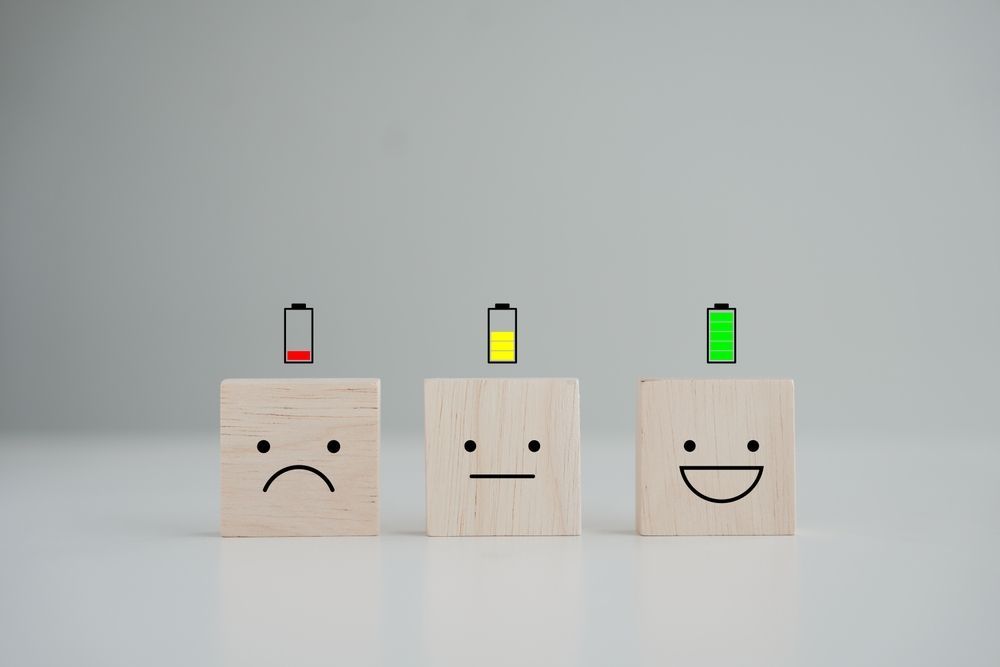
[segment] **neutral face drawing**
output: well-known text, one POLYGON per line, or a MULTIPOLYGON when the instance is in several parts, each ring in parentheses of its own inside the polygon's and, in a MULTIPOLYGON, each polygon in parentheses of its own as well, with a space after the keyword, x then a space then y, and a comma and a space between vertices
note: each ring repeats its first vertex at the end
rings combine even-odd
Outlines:
POLYGON ((290 379, 286 380, 225 380, 221 389, 222 534, 259 536, 332 535, 370 535, 378 533, 378 485, 379 385, 377 380, 290 379))
POLYGON ((784 380, 650 380, 640 381, 637 432, 637 521, 640 534, 697 535, 787 534, 794 533, 794 429, 792 381, 784 380))
MULTIPOLYGON (((534 479, 536 474, 530 473, 470 473, 470 479, 534 479)), ((470 453, 476 452, 477 447, 475 440, 467 440, 464 445, 465 450, 470 453)), ((531 440, 527 446, 529 451, 537 453, 540 449, 540 443, 536 440, 531 440)))
POLYGON ((579 397, 577 380, 551 379, 445 379, 425 381, 427 500, 427 531, 429 535, 551 535, 579 534, 580 528, 579 467, 579 397))

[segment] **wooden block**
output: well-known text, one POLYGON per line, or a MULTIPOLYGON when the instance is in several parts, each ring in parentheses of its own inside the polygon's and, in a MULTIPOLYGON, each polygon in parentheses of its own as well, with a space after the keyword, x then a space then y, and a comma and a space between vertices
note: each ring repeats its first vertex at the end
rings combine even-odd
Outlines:
POLYGON ((425 383, 426 487, 427 534, 431 536, 578 535, 581 529, 579 388, 577 379, 426 379, 425 383))
POLYGON ((378 379, 238 379, 222 381, 220 407, 221 476, 221 535, 226 536, 300 536, 377 535, 379 527, 379 442, 380 384, 378 379))
POLYGON ((795 532, 794 415, 794 388, 792 380, 694 380, 646 379, 639 381, 637 412, 637 531, 643 535, 783 535, 795 532))

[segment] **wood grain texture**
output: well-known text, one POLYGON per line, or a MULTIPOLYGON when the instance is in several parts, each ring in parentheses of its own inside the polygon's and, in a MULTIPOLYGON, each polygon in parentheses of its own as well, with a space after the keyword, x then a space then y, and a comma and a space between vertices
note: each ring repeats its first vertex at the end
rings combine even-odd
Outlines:
POLYGON ((380 384, 378 379, 282 379, 264 380, 238 379, 222 381, 220 396, 221 494, 221 535, 226 536, 300 536, 377 535, 379 527, 379 500, 380 384), (306 469, 292 469, 274 478, 265 493, 264 487, 274 474, 289 466, 310 466, 327 477, 334 491, 320 475, 306 469), (265 454, 258 451, 258 441, 267 440, 271 447, 265 454), (326 445, 332 440, 340 442, 340 450, 332 454, 326 445))
POLYGON ((636 448, 637 485, 637 531, 643 535, 782 535, 795 533, 794 402, 794 388, 792 380, 697 380, 643 379, 638 385, 636 448), (747 448, 750 439, 760 444, 756 452, 747 448), (752 487, 751 492, 731 502, 710 502, 736 498, 752 487), (693 451, 686 451, 684 445, 689 440, 695 443, 693 451), (737 469, 712 469, 726 466, 737 469))
POLYGON ((578 380, 574 379, 433 379, 425 381, 426 487, 427 534, 431 536, 578 535, 581 529, 580 488, 580 424, 578 380), (474 479, 470 475, 503 474, 535 475, 533 479, 474 479), (476 450, 468 453, 464 446, 469 439, 476 442, 476 450), (528 443, 537 439, 541 449, 532 453, 528 443))

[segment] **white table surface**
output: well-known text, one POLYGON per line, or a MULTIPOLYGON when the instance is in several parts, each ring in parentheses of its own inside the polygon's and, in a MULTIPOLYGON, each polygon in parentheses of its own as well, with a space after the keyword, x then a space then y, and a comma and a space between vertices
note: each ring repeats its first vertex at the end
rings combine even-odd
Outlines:
POLYGON ((373 538, 222 539, 218 537, 218 454, 215 434, 171 436, 0 435, 0 584, 0 662, 7 665, 99 664, 104 665, 372 665, 565 665, 1000 664, 1000 448, 996 441, 956 438, 798 437, 798 535, 780 538, 643 538, 634 533, 633 437, 605 438, 583 434, 584 536, 576 538, 428 538, 423 535, 423 463, 421 435, 384 437, 382 460, 382 536, 373 538))

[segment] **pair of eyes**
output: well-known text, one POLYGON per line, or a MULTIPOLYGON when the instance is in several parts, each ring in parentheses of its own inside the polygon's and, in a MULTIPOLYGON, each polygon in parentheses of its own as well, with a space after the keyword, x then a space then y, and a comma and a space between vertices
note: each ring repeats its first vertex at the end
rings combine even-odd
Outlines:
MULTIPOLYGON (((747 444, 747 449, 751 452, 757 452, 760 446, 758 441, 754 439, 750 439, 747 444)), ((696 447, 696 443, 692 440, 686 440, 683 446, 687 452, 693 452, 696 447)))
MULTIPOLYGON (((327 450, 331 453, 336 453, 340 451, 342 445, 336 440, 330 440, 327 444, 327 450)), ((270 443, 266 440, 260 440, 257 444, 257 450, 263 454, 268 452, 271 447, 270 443)))
MULTIPOLYGON (((464 443, 464 447, 467 452, 474 452, 478 446, 474 440, 468 440, 464 443)), ((538 452, 541 446, 539 440, 531 440, 528 444, 528 449, 532 452, 538 452)))

